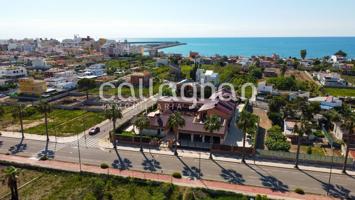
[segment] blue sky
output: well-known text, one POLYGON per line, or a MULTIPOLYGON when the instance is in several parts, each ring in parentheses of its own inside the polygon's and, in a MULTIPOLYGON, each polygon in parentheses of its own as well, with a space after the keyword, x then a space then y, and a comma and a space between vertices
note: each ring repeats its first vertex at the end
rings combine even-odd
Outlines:
POLYGON ((48 37, 63 38, 72 37, 75 33, 84 36, 89 35, 95 37, 121 38, 140 37, 265 37, 288 36, 355 36, 355 0, 349 0, 102 0, 98 1, 82 0, 60 0, 56 1, 42 0, 1 0, 0 4, 1 8, 0 17, 0 38, 48 37))

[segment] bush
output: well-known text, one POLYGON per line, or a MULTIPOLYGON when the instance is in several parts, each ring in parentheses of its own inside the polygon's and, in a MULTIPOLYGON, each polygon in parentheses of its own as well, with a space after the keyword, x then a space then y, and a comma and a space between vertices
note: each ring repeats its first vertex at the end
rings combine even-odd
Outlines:
POLYGON ((177 172, 174 172, 172 175, 174 178, 181 179, 182 177, 181 173, 177 172))
POLYGON ((99 166, 103 169, 105 169, 109 168, 109 165, 107 163, 103 163, 99 166))
POLYGON ((324 138, 324 135, 322 131, 318 130, 313 133, 314 135, 315 136, 319 138, 324 138))
POLYGON ((303 195, 304 194, 305 194, 304 190, 300 188, 296 188, 294 191, 295 193, 303 195))
POLYGON ((313 147, 309 146, 307 148, 307 154, 310 154, 308 155, 312 154, 312 148, 313 147))
POLYGON ((268 200, 268 197, 265 195, 262 196, 258 194, 255 199, 256 200, 268 200))

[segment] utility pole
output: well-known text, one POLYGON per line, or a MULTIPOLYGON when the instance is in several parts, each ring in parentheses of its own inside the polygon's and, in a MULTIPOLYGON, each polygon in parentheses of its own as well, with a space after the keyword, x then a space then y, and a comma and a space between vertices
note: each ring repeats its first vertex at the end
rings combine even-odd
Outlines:
POLYGON ((331 142, 332 156, 330 169, 328 182, 327 195, 328 197, 330 190, 330 185, 331 181, 332 173, 334 158, 334 153, 333 142, 331 142))

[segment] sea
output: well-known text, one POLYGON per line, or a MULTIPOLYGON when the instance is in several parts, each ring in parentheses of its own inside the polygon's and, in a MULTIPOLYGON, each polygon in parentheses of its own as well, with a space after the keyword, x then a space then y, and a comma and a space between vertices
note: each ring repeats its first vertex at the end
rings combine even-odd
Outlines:
POLYGON ((221 55, 231 56, 235 55, 242 56, 255 56, 259 55, 270 56, 275 53, 283 57, 300 57, 300 50, 305 49, 307 50, 307 58, 320 58, 332 55, 339 50, 346 52, 349 58, 355 58, 355 37, 259 37, 255 38, 136 38, 126 39, 129 41, 178 41, 187 44, 185 45, 162 49, 166 53, 178 53, 186 56, 191 51, 198 52, 202 55, 206 56, 221 55))

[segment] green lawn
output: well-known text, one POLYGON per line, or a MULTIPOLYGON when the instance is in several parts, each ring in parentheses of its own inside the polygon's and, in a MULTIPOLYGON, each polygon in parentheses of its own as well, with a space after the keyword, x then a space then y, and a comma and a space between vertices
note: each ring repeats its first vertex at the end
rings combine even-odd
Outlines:
MULTIPOLYGON (((205 189, 181 187, 166 183, 161 183, 127 178, 102 176, 94 175, 80 175, 76 173, 62 172, 56 172, 43 170, 39 171, 23 169, 20 174, 18 186, 20 186, 37 177, 37 179, 19 190, 19 195, 20 199, 40 200, 45 199, 49 199, 54 200, 58 199, 87 200, 103 199, 124 200, 183 200, 201 199, 210 200, 214 199, 219 200, 243 200, 248 199, 245 195, 228 192, 214 191, 205 189)), ((5 185, 0 188, 0 197, 9 192, 9 188, 5 185)), ((4 175, 0 170, 0 177, 4 175)))
MULTIPOLYGON (((71 111, 54 109, 49 115, 49 120, 48 127, 50 136, 51 135, 63 136, 67 136, 74 135, 83 131, 105 120, 104 114, 100 113, 88 112, 80 110, 75 110, 71 111)), ((43 123, 39 125, 25 130, 26 133, 38 134, 43 135, 45 134, 45 124, 43 123)))
POLYGON ((348 82, 354 85, 355 85, 355 76, 343 75, 341 75, 342 78, 348 82))
MULTIPOLYGON (((50 135, 65 136, 74 135, 83 131, 105 120, 103 113, 88 112, 80 110, 67 110, 53 109, 48 116, 49 121, 48 126, 50 135)), ((38 125, 30 128, 24 129, 26 133, 45 135, 44 115, 36 111, 32 115, 23 117, 25 127, 32 123, 41 123, 38 125)), ((3 129, 9 126, 19 125, 19 120, 14 120, 12 113, 16 108, 12 106, 4 106, 5 111, 5 115, 0 122, 0 127, 3 129)))
MULTIPOLYGON (((325 154, 322 148, 318 146, 312 146, 311 149, 312 149, 312 153, 310 154, 314 155, 325 156, 325 154)), ((309 146, 301 146, 300 153, 307 154, 307 149, 308 151, 309 146)))
POLYGON ((355 89, 351 88, 324 88, 324 93, 334 96, 346 96, 355 97, 355 89))
POLYGON ((188 65, 182 65, 181 68, 181 72, 185 77, 186 79, 190 79, 190 71, 194 68, 192 66, 188 65))

